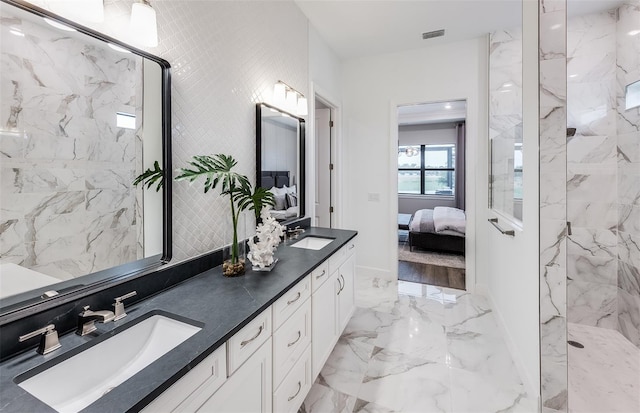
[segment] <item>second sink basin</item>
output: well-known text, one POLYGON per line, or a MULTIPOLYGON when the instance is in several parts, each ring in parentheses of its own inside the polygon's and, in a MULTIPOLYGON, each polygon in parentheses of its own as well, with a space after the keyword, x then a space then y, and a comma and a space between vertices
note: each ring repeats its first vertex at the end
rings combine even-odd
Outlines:
POLYGON ((30 371, 16 379, 18 385, 59 412, 77 412, 83 409, 199 331, 200 327, 176 319, 165 313, 152 313, 147 317, 114 335, 22 381, 20 377, 30 375, 30 371))
POLYGON ((332 238, 327 238, 311 236, 308 236, 291 245, 291 247, 315 250, 319 250, 335 240, 332 238))

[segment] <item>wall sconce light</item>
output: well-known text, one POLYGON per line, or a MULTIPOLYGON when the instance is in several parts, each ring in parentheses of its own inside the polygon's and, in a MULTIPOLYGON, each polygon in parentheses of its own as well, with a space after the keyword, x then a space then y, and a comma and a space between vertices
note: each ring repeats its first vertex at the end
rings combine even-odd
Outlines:
POLYGON ((283 108, 287 111, 300 116, 306 116, 308 113, 307 100, 305 96, 301 93, 287 84, 279 80, 274 86, 273 101, 274 105, 283 108))
POLYGON ((150 47, 154 47, 158 46, 157 26, 156 13, 154 9, 151 6, 148 0, 140 0, 140 2, 136 2, 132 4, 131 18, 130 23, 130 29, 132 40, 141 45, 150 47))
POLYGON ((103 0, 50 0, 51 9, 56 13, 73 20, 78 20, 86 22, 91 22, 100 23, 104 21, 104 5, 103 0))

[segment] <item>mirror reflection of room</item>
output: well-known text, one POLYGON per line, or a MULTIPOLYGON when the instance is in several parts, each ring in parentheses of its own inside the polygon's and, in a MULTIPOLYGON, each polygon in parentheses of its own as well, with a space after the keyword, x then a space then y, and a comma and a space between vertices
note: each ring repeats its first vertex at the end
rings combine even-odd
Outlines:
POLYGON ((464 160, 466 101, 453 101, 403 106, 398 107, 398 276, 400 280, 461 289, 465 289, 465 248, 466 216, 464 210, 465 164, 464 160))
POLYGON ((300 216, 299 187, 299 137, 300 131, 299 120, 275 108, 262 104, 258 108, 261 120, 258 139, 260 150, 260 178, 259 185, 274 194, 274 204, 269 214, 281 222, 285 222, 300 216))
POLYGON ((76 31, 64 31, 25 11, 2 4, 2 31, 12 40, 1 42, 4 80, 13 86, 1 88, 3 123, 0 127, 2 145, 0 234, 2 249, 0 253, 0 295, 4 305, 33 290, 62 289, 84 283, 77 278, 163 253, 162 218, 162 194, 132 186, 133 178, 147 166, 142 160, 162 159, 161 68, 157 63, 76 31))

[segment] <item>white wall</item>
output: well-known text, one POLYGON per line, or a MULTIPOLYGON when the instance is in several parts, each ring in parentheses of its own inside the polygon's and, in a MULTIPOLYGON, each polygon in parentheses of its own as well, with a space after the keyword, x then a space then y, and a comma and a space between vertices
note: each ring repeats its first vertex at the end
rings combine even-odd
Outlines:
MULTIPOLYGON (((468 280, 473 280, 475 276, 473 269, 475 236, 476 189, 476 181, 480 176, 474 172, 478 162, 487 163, 478 150, 478 140, 486 134, 486 128, 479 123, 480 106, 485 106, 486 97, 481 97, 482 90, 486 90, 486 78, 481 64, 484 47, 481 38, 440 46, 346 61, 344 67, 343 120, 345 180, 345 215, 344 226, 360 231, 358 266, 372 274, 391 280, 397 279, 397 174, 397 152, 397 105, 466 99, 468 104, 467 129, 467 201, 468 209, 467 256, 469 264, 468 280)), ((466 284, 474 288, 474 281, 466 284)))
MULTIPOLYGON (((333 204, 335 208, 333 219, 333 227, 340 228, 349 228, 349 225, 343 226, 343 211, 342 202, 344 195, 342 181, 343 172, 342 159, 341 111, 342 101, 342 62, 335 53, 320 36, 316 29, 309 24, 309 76, 310 80, 309 91, 310 114, 315 113, 315 94, 319 95, 333 107, 333 145, 334 163, 336 167, 334 171, 335 177, 332 188, 333 204)), ((315 217, 315 203, 316 161, 315 116, 308 116, 306 155, 307 207, 306 216, 315 217)))
MULTIPOLYGON (((515 230, 515 237, 504 236, 484 219, 477 221, 487 229, 487 237, 483 243, 488 245, 487 253, 489 258, 488 278, 482 290, 487 290, 497 317, 514 360, 529 391, 533 394, 539 394, 539 293, 539 254, 538 153, 538 52, 537 2, 524 2, 523 59, 523 121, 524 157, 523 166, 524 174, 523 217, 522 226, 501 216, 499 222, 502 227, 515 230)), ((490 210, 489 217, 498 216, 490 210)))

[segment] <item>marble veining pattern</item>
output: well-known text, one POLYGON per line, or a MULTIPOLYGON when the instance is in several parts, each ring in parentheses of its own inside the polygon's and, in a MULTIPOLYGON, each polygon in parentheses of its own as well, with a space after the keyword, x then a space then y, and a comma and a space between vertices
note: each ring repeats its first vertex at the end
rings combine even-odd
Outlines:
POLYGON ((380 413, 403 412, 427 413, 434 412, 484 413, 495 412, 537 412, 537 400, 527 394, 499 331, 492 310, 484 297, 457 290, 401 281, 389 282, 374 278, 359 277, 356 292, 357 309, 298 413, 329 412, 363 412, 380 413))
POLYGON ((569 346, 569 388, 570 412, 575 413, 628 413, 640 411, 640 349, 627 340, 623 335, 612 329, 605 329, 580 324, 568 323, 569 340, 576 341, 584 345, 583 349, 569 346))
POLYGON ((131 183, 140 166, 135 140, 141 129, 140 115, 135 130, 117 128, 115 112, 126 111, 141 114, 141 58, 121 53, 64 35, 52 28, 15 17, 6 19, 3 13, 2 28, 7 34, 9 28, 29 34, 22 37, 7 35, 11 38, 2 42, 0 80, 2 95, 0 119, 3 125, 0 140, 0 191, 0 253, 3 261, 19 264, 63 280, 115 266, 141 257, 140 232, 136 209, 137 199, 131 183))
POLYGON ((540 236, 540 338, 541 388, 541 408, 567 412, 567 379, 566 328, 567 306, 566 294, 567 260, 567 233, 566 229, 567 213, 567 139, 566 132, 568 112, 567 107, 567 38, 563 35, 566 31, 566 1, 541 0, 539 11, 539 69, 540 73, 539 98, 539 123, 540 145, 539 154, 540 236))

